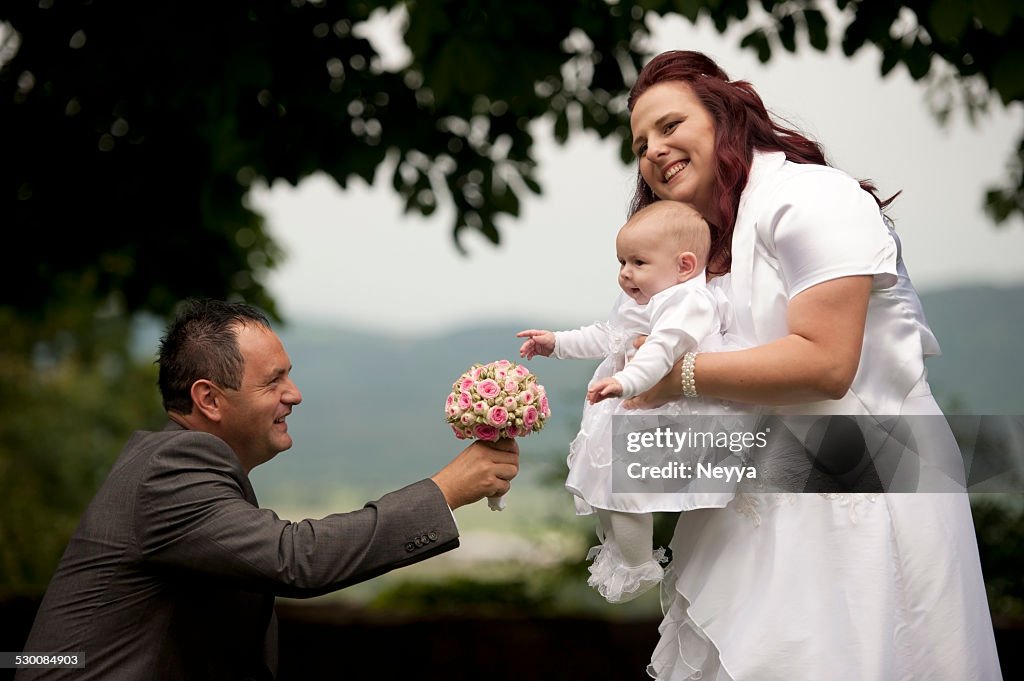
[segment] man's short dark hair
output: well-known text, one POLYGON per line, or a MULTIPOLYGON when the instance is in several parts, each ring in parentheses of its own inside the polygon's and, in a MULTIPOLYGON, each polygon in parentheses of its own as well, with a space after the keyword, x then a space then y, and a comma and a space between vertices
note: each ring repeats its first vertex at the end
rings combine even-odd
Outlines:
POLYGON ((270 323, 266 315, 251 305, 206 299, 192 299, 186 301, 177 317, 170 325, 160 343, 158 359, 159 373, 158 383, 165 410, 188 414, 192 411, 191 387, 197 380, 205 379, 225 388, 236 389, 240 388, 244 370, 244 360, 238 347, 237 336, 239 329, 246 325, 256 325, 270 328, 270 323))

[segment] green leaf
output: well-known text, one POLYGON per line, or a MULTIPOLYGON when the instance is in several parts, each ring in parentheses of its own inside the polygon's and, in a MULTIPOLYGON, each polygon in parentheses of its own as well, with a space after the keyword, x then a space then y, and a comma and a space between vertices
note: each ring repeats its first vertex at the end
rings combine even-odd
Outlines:
POLYGON ((1020 0, 973 0, 974 13, 986 30, 998 36, 1002 36, 1006 34, 1012 23, 1015 7, 1020 10, 1020 0))
POLYGON ((842 45, 843 51, 846 56, 852 56, 863 46, 867 39, 869 26, 866 18, 863 14, 855 15, 854 20, 848 25, 843 38, 842 45))
POLYGON ((1004 104, 1024 99, 1024 79, 1021 74, 1024 73, 1024 53, 1017 51, 1006 54, 999 58, 993 66, 990 81, 992 88, 998 92, 1004 104))
POLYGON ((495 225, 491 221, 486 221, 480 226, 479 231, 491 242, 496 245, 500 245, 500 235, 495 225))
POLYGON ((524 174, 520 177, 529 190, 535 194, 540 195, 542 194, 542 188, 540 184, 534 179, 532 175, 524 174))
POLYGON ((744 36, 741 42, 741 47, 754 49, 757 52, 759 61, 763 63, 768 62, 771 57, 771 48, 767 34, 764 29, 758 28, 744 36))
POLYGON ((815 9, 809 9, 804 12, 804 18, 808 34, 809 41, 812 47, 820 51, 826 51, 829 45, 828 28, 826 19, 820 11, 815 9))
POLYGON ((506 187, 503 191, 496 192, 492 199, 491 205, 495 210, 515 217, 519 215, 520 211, 520 202, 518 197, 511 188, 506 187))
POLYGON ((674 5, 676 11, 681 15, 691 21, 691 23, 695 23, 702 8, 706 4, 700 0, 675 0, 674 5))
POLYGON ((556 116, 553 133, 556 141, 560 144, 564 144, 567 142, 569 135, 569 122, 567 112, 565 109, 557 113, 556 116))
POLYGON ((970 8, 972 4, 961 0, 935 0, 928 12, 928 17, 936 37, 946 42, 955 42, 962 36, 969 23, 971 16, 970 8))
POLYGON ((792 53, 796 51, 796 24, 793 14, 786 14, 779 19, 778 26, 778 36, 783 47, 788 51, 792 53))
POLYGON ((915 80, 919 80, 927 75, 930 69, 933 54, 930 48, 919 41, 917 39, 906 53, 903 60, 906 65, 911 76, 915 80))
POLYGON ((893 44, 889 49, 883 51, 883 57, 880 68, 881 76, 887 76, 902 60, 905 53, 902 47, 897 44, 893 44))

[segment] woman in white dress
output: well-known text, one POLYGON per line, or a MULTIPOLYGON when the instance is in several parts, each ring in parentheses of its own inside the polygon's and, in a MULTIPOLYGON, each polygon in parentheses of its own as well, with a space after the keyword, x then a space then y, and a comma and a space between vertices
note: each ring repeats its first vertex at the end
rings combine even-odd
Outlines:
MULTIPOLYGON (((929 390, 923 359, 939 351, 902 262, 899 243, 873 187, 828 166, 820 147, 801 134, 774 123, 750 83, 732 80, 711 60, 700 53, 675 51, 656 56, 642 71, 629 97, 634 150, 640 162, 633 211, 658 200, 682 200, 696 207, 714 227, 709 277, 721 276, 733 309, 734 332, 748 350, 700 353, 625 406, 645 409, 693 395, 764 406, 785 415, 942 416, 929 390), (679 375, 692 377, 685 389, 679 375)), ((998 680, 1001 676, 959 451, 943 420, 904 420, 915 431, 917 488, 936 493, 738 493, 726 507, 681 512, 672 545, 673 559, 663 585, 661 638, 647 672, 657 680, 820 681, 998 680)))

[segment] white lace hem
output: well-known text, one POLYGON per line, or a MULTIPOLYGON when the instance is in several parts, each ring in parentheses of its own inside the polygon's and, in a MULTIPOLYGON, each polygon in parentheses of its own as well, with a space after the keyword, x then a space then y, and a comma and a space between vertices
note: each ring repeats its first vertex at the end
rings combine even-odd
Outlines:
POLYGON ((721 667, 718 650, 715 645, 687 613, 688 603, 682 595, 676 591, 659 629, 660 638, 646 671, 651 678, 660 681, 727 681, 732 678, 721 667))
POLYGON ((610 603, 623 603, 633 600, 662 582, 665 574, 663 564, 667 561, 664 548, 660 548, 652 552, 652 559, 638 566, 628 566, 624 564, 621 556, 614 545, 605 545, 591 547, 586 558, 593 561, 588 569, 591 574, 587 584, 594 588, 610 603))

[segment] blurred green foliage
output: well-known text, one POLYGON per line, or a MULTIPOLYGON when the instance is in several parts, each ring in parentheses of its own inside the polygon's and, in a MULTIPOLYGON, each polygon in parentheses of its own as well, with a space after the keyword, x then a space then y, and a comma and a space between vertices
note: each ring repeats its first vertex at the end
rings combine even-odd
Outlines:
POLYGON ((981 495, 971 501, 981 561, 991 610, 995 614, 1014 619, 1018 622, 1024 622, 1024 551, 1024 503, 1020 495, 981 495))
POLYGON ((72 339, 58 332, 51 343, 24 348, 25 339, 38 335, 40 330, 0 309, 0 402, 5 413, 16 417, 0 419, 0 597, 42 593, 81 514, 132 430, 160 426, 164 418, 155 386, 155 367, 122 352, 129 329, 119 318, 94 320, 89 331, 72 339))

